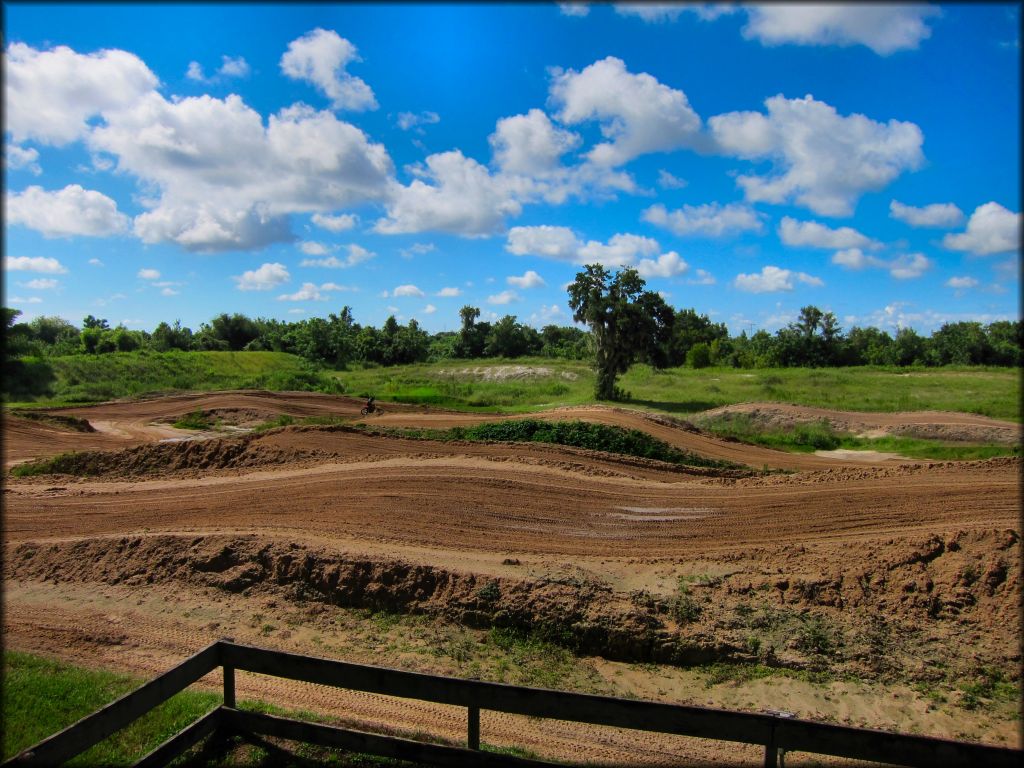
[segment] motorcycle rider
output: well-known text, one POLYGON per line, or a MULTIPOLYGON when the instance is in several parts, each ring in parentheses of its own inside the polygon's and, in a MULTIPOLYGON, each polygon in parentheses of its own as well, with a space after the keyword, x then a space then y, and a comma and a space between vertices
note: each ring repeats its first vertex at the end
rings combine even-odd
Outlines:
POLYGON ((373 413, 375 409, 374 403, 375 397, 371 395, 366 402, 365 406, 368 413, 373 413))

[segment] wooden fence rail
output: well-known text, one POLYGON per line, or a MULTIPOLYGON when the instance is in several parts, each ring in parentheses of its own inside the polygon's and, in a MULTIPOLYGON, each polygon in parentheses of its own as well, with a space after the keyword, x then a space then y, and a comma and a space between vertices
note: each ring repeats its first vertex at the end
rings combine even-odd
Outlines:
POLYGON ((445 677, 324 659, 242 645, 222 639, 155 680, 5 762, 1 766, 55 765, 66 761, 147 712, 219 666, 223 668, 224 704, 144 757, 137 765, 160 766, 214 732, 273 736, 435 765, 468 766, 537 766, 551 763, 480 751, 480 710, 484 710, 758 745, 765 747, 765 766, 775 768, 780 752, 806 752, 909 766, 1018 766, 1024 754, 1021 750, 814 722, 773 714, 757 714, 556 691, 445 677), (444 746, 237 710, 235 703, 235 672, 239 670, 354 690, 465 707, 467 711, 467 748, 444 746))

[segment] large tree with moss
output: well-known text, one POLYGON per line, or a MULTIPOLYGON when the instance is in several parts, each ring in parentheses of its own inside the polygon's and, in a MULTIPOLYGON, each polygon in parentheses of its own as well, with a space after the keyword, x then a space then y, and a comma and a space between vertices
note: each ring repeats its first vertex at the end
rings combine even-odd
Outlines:
POLYGON ((654 359, 656 350, 670 338, 674 313, 658 294, 645 290, 645 283, 634 268, 624 268, 617 273, 611 273, 600 265, 586 265, 568 289, 570 306, 575 321, 585 323, 590 327, 595 346, 597 376, 595 393, 598 400, 622 400, 615 383, 617 375, 625 373, 633 362, 643 358, 654 359))

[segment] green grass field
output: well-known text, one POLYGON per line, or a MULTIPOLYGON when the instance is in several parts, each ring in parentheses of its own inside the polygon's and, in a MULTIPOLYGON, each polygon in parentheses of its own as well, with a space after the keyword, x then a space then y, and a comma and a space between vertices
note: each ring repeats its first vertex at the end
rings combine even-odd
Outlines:
POLYGON ((29 369, 31 381, 23 384, 10 406, 42 406, 93 402, 165 392, 237 389, 302 390, 340 392, 338 380, 324 373, 297 356, 273 352, 139 352, 98 355, 80 355, 22 361, 29 369))
MULTIPOLYGON (((910 369, 869 367, 838 369, 771 369, 743 370, 724 368, 657 370, 645 365, 635 365, 618 383, 631 397, 620 405, 644 407, 679 415, 687 415, 729 404, 754 401, 788 403, 845 410, 890 412, 924 410, 960 411, 1020 421, 1021 373, 1015 369, 954 367, 935 369, 910 369)), ((465 361, 336 372, 347 392, 356 396, 373 394, 381 400, 426 404, 462 410, 523 412, 552 407, 593 403, 594 372, 586 363, 535 358, 506 361, 465 361), (482 372, 503 367, 524 366, 548 368, 550 376, 486 381, 482 372)))
MULTIPOLYGON (((588 363, 540 358, 458 361, 334 371, 320 370, 294 355, 269 352, 137 352, 24 361, 32 393, 8 404, 39 406, 89 402, 175 391, 204 391, 247 388, 343 392, 356 396, 373 394, 382 402, 393 401, 480 412, 522 412, 593 403, 594 372, 588 363), (501 377, 516 366, 549 371, 543 376, 501 377)), ((687 415, 723 405, 755 401, 826 407, 842 410, 890 412, 924 410, 960 411, 1020 421, 1021 376, 1017 369, 962 367, 927 369, 876 368, 743 370, 724 368, 658 370, 637 364, 618 381, 630 397, 620 405, 687 415)))

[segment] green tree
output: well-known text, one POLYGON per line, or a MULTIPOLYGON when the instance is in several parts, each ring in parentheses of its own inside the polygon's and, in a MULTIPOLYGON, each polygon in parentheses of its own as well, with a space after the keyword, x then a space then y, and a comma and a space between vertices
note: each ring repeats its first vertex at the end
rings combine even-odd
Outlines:
POLYGON ((569 303, 575 321, 585 323, 589 326, 594 337, 597 375, 595 391, 597 398, 603 400, 621 399, 621 393, 615 385, 617 375, 627 371, 640 353, 650 349, 671 330, 665 327, 663 318, 672 316, 663 299, 655 293, 645 290, 645 283, 634 268, 625 268, 614 275, 600 265, 586 265, 569 287, 569 303))
POLYGON ((481 313, 479 308, 466 305, 460 309, 461 326, 455 350, 455 356, 459 358, 471 359, 483 356, 487 337, 491 330, 491 325, 485 322, 480 324, 476 322, 481 313))
POLYGON ((160 352, 176 349, 186 351, 191 348, 193 334, 190 328, 181 326, 180 320, 176 320, 173 327, 162 321, 153 331, 151 342, 153 349, 160 352))
POLYGON ((91 329, 93 328, 105 330, 110 328, 107 319, 99 319, 90 314, 83 319, 83 328, 87 328, 91 329))

